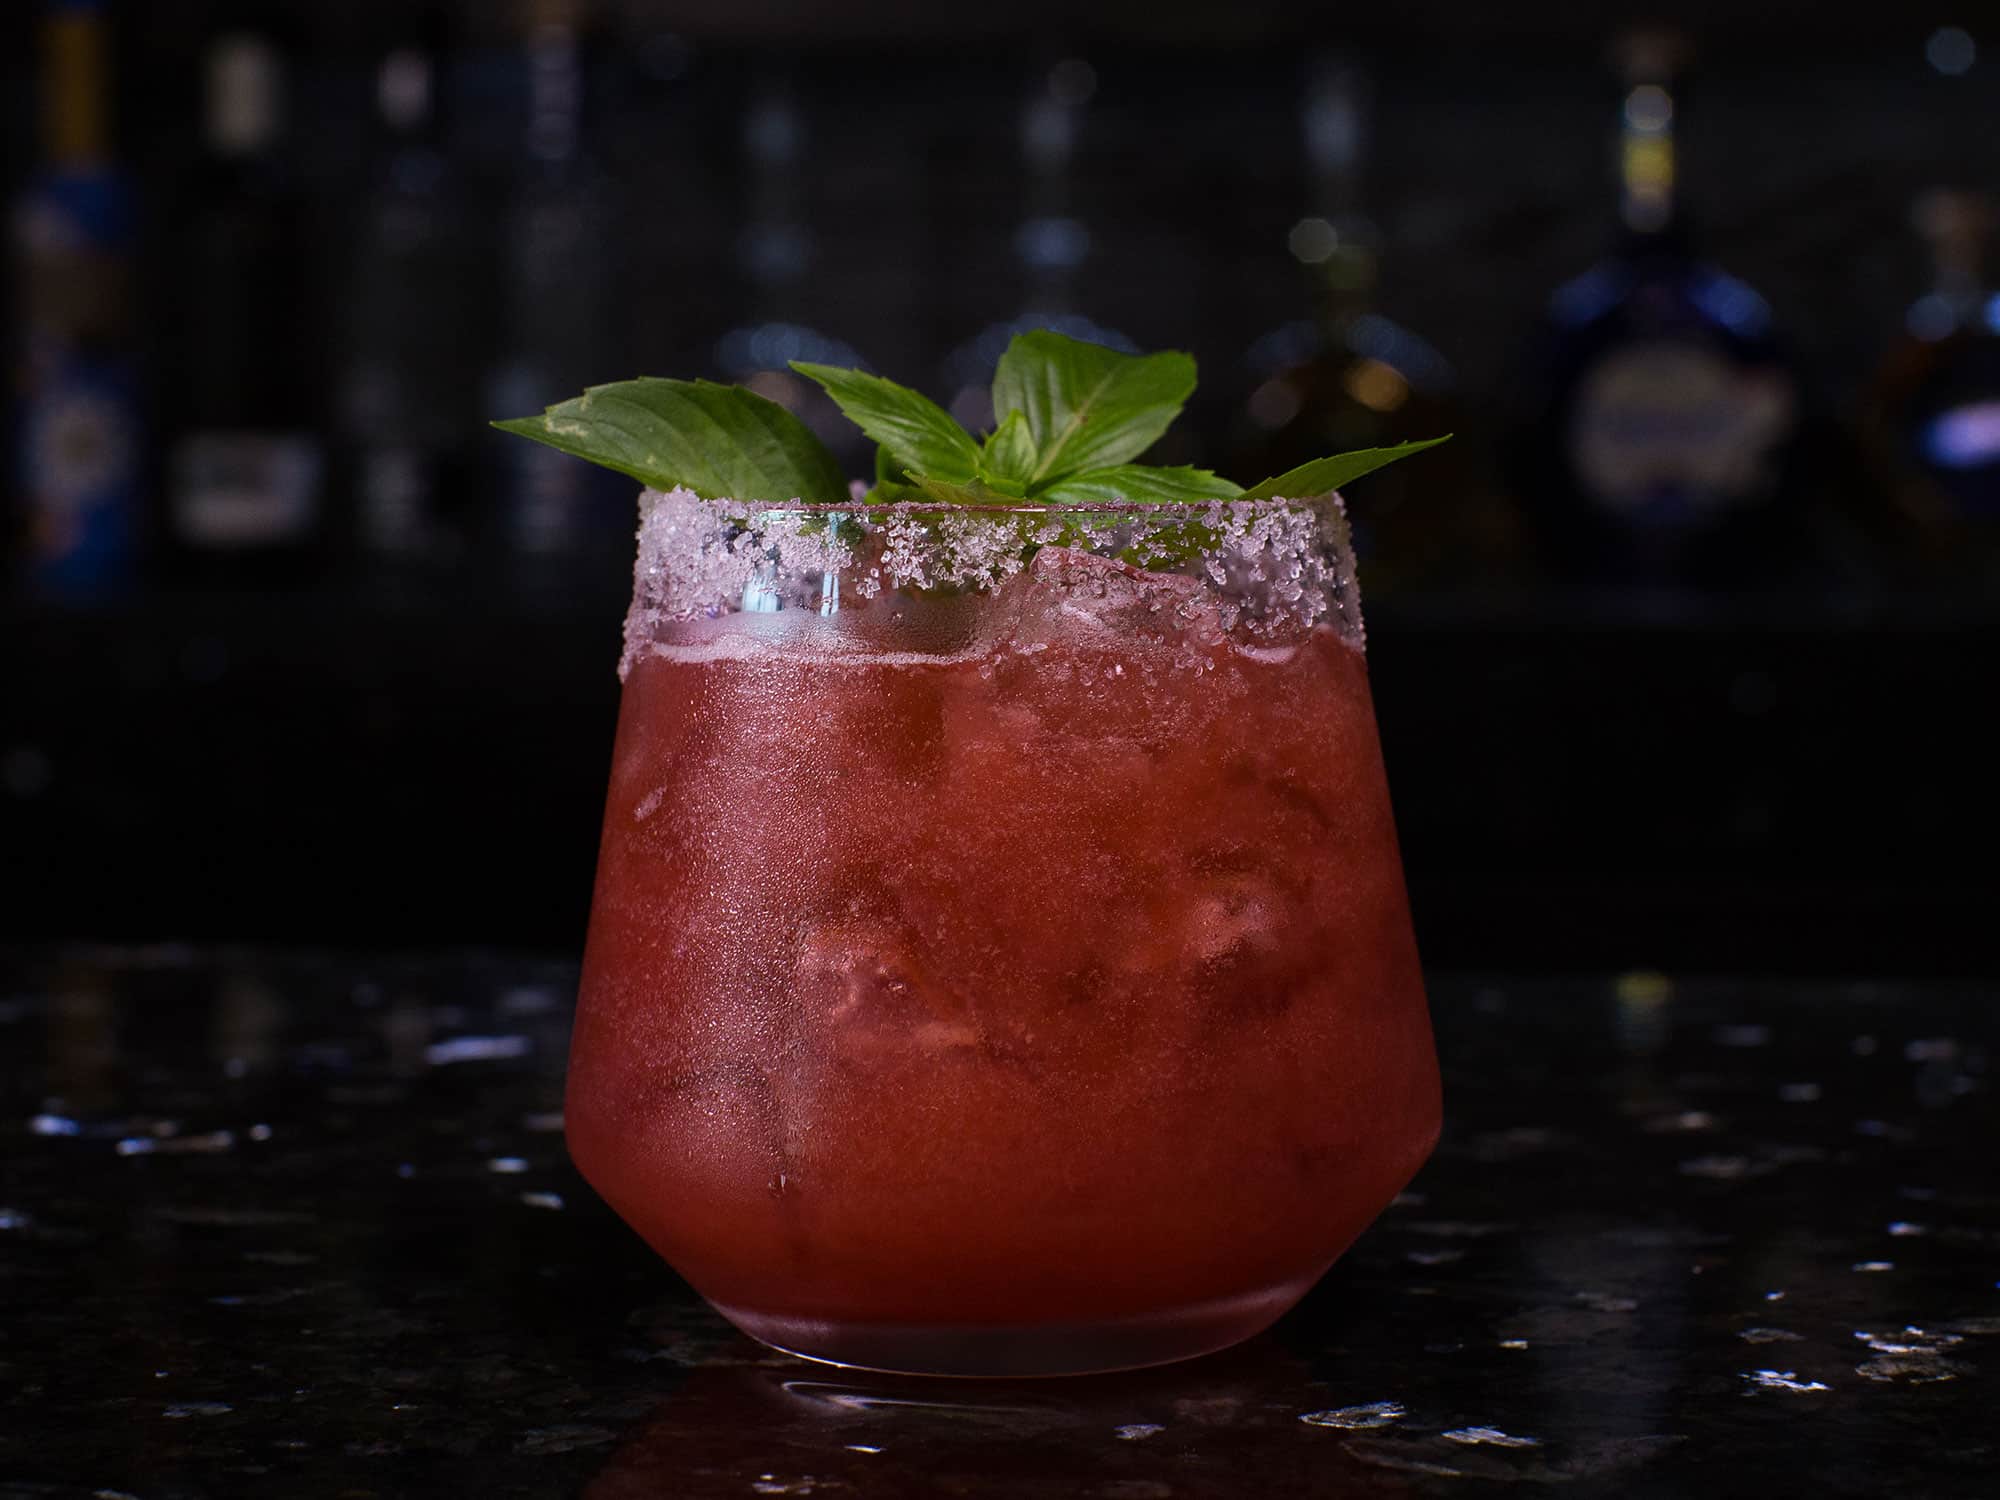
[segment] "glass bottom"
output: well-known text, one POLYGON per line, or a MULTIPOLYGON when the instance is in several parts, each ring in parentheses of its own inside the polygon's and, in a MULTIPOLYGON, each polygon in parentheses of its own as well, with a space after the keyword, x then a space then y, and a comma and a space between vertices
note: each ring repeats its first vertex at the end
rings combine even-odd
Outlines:
POLYGON ((1219 1351, 1260 1333, 1294 1305, 1314 1283, 1310 1278, 1249 1293, 1148 1314, 1096 1322, 1006 1325, 888 1324, 816 1319, 715 1304, 716 1310, 744 1333, 780 1351, 827 1364, 884 1373, 973 1377, 1025 1377, 1101 1374, 1165 1364, 1219 1351))

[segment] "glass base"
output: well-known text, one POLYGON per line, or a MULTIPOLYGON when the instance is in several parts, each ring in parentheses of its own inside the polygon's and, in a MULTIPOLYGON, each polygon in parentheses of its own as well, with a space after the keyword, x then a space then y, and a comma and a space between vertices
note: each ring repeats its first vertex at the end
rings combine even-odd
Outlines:
POLYGON ((903 1325, 816 1319, 715 1304, 716 1310, 747 1335, 783 1352, 832 1365, 887 1373, 971 1377, 1024 1377, 1101 1374, 1169 1363, 1223 1350, 1264 1330, 1305 1295, 1312 1278, 1229 1298, 1184 1306, 1157 1313, 1095 1322, 1006 1325, 903 1325))

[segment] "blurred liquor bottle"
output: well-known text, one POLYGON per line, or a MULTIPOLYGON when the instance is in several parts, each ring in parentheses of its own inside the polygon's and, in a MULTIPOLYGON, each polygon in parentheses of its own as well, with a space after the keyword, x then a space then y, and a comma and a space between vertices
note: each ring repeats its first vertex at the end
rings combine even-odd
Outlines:
POLYGON ((818 259, 815 230, 806 207, 808 156, 812 143, 810 124, 800 100, 796 68, 788 58, 771 58, 757 67, 751 82, 742 127, 744 201, 736 257, 745 280, 746 318, 723 332, 716 342, 715 363, 723 375, 793 412, 823 439, 852 474, 868 473, 873 451, 820 388, 788 367, 793 360, 848 366, 866 366, 863 355, 846 342, 821 330, 812 319, 813 270, 818 259))
POLYGON ((109 105, 110 41, 104 0, 47 0, 41 24, 41 159, 13 213, 19 343, 14 421, 16 473, 23 504, 25 573, 32 584, 57 592, 91 592, 116 587, 129 580, 141 524, 142 421, 133 326, 134 201, 128 179, 113 157, 109 105))
POLYGON ((1456 433, 1460 440, 1418 465, 1392 467, 1358 485, 1348 504, 1364 583, 1371 594, 1445 582, 1454 569, 1490 577, 1494 552, 1506 548, 1506 513, 1474 470, 1478 465, 1455 399, 1456 375, 1447 358, 1423 337, 1384 316, 1376 302, 1384 236, 1364 208, 1370 87, 1364 72, 1344 58, 1317 59, 1310 68, 1300 116, 1308 189, 1305 215, 1290 230, 1286 244, 1310 291, 1313 315, 1283 324, 1254 340, 1244 358, 1252 393, 1234 414, 1230 434, 1232 475, 1248 482, 1332 453, 1456 433))
POLYGON ((441 9, 400 6, 374 75, 378 139, 373 170, 354 228, 336 357, 342 484, 348 509, 345 540, 371 575, 449 559, 463 540, 450 509, 463 475, 467 437, 478 418, 466 352, 477 323, 461 233, 464 207, 445 145, 442 99, 446 36, 441 9))
POLYGON ((1801 534, 1800 391, 1775 339, 1769 309, 1756 292, 1700 259, 1677 199, 1676 88, 1686 49, 1672 36, 1645 32, 1625 37, 1617 48, 1623 84, 1618 133, 1623 230, 1609 256, 1553 295, 1518 478, 1522 502, 1550 562, 1575 582, 1612 586, 1635 583, 1716 587, 1770 579, 1792 562, 1801 534))
MULTIPOLYGON (((504 215, 500 246, 499 349, 486 381, 485 402, 493 417, 532 414, 606 379, 613 286, 612 230, 605 182, 589 151, 585 125, 587 9, 581 0, 525 0, 520 9, 519 67, 525 79, 525 112, 511 194, 504 215)), ((605 553, 628 542, 633 525, 630 483, 539 445, 494 437, 486 444, 497 482, 495 499, 505 551, 533 571, 590 553, 605 553)))
POLYGON ((2000 573, 2000 293, 1987 279, 1986 255, 1999 218, 1991 195, 1943 188, 1923 195, 1914 206, 1914 226, 1930 244, 1933 284, 1907 311, 1903 335, 1886 358, 1863 425, 1873 456, 1907 531, 1914 534, 1928 571, 1991 579, 2000 573))
MULTIPOLYGON (((1076 209, 1075 161, 1097 80, 1096 70, 1082 57, 1063 56, 1033 69, 1019 118, 1023 210, 1012 236, 1012 256, 1018 299, 1015 313, 984 327, 946 354, 943 373, 950 411, 969 429, 979 433, 994 426, 990 389, 995 366, 1014 334, 1042 327, 1127 352, 1139 352, 1131 338, 1088 317, 1078 306, 1077 283, 1091 251, 1092 233, 1076 209)), ((1150 460, 1179 462, 1154 451, 1150 460)))
POLYGON ((176 573, 211 579, 239 572, 248 580, 302 569, 324 557, 321 542, 324 454, 315 427, 315 380, 324 356, 310 277, 310 235, 285 152, 286 60, 277 35, 245 25, 218 32, 205 56, 204 153, 186 193, 174 255, 174 367, 161 389, 162 420, 169 430, 166 543, 176 573))

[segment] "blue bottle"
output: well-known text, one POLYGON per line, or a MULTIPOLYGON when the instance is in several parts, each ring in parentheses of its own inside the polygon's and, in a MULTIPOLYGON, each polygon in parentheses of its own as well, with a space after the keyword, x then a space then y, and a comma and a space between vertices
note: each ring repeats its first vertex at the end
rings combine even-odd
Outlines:
POLYGON ((11 421, 17 484, 24 510, 25 570, 30 586, 55 593, 93 593, 116 589, 130 579, 138 543, 143 445, 138 365, 132 334, 134 209, 131 187, 111 155, 108 103, 109 40, 104 0, 47 0, 42 31, 42 160, 14 214, 21 331, 18 401, 11 421))
POLYGON ((1801 394, 1762 297, 1697 255, 1677 201, 1675 125, 1678 48, 1667 38, 1640 36, 1627 40, 1619 144, 1623 230, 1611 255, 1557 291, 1549 309, 1540 381, 1541 406, 1532 423, 1521 486, 1524 505, 1546 555, 1563 576, 1589 587, 1656 585, 1727 588, 1777 577, 1793 565, 1799 541, 1801 394))

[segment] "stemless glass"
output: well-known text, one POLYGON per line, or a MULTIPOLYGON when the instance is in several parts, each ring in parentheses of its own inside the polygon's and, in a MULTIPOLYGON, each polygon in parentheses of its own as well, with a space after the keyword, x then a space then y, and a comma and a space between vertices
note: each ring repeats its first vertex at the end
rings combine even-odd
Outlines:
POLYGON ((983 1375, 1068 1373, 1140 1366, 1212 1351, 1256 1333, 1293 1305, 1416 1172, 1439 1130, 1439 1082, 1368 687, 1345 522, 1337 497, 1192 506, 762 508, 674 493, 645 495, 619 722, 567 1088, 568 1145, 585 1178, 723 1315, 757 1340, 824 1361, 898 1371, 983 1375))

